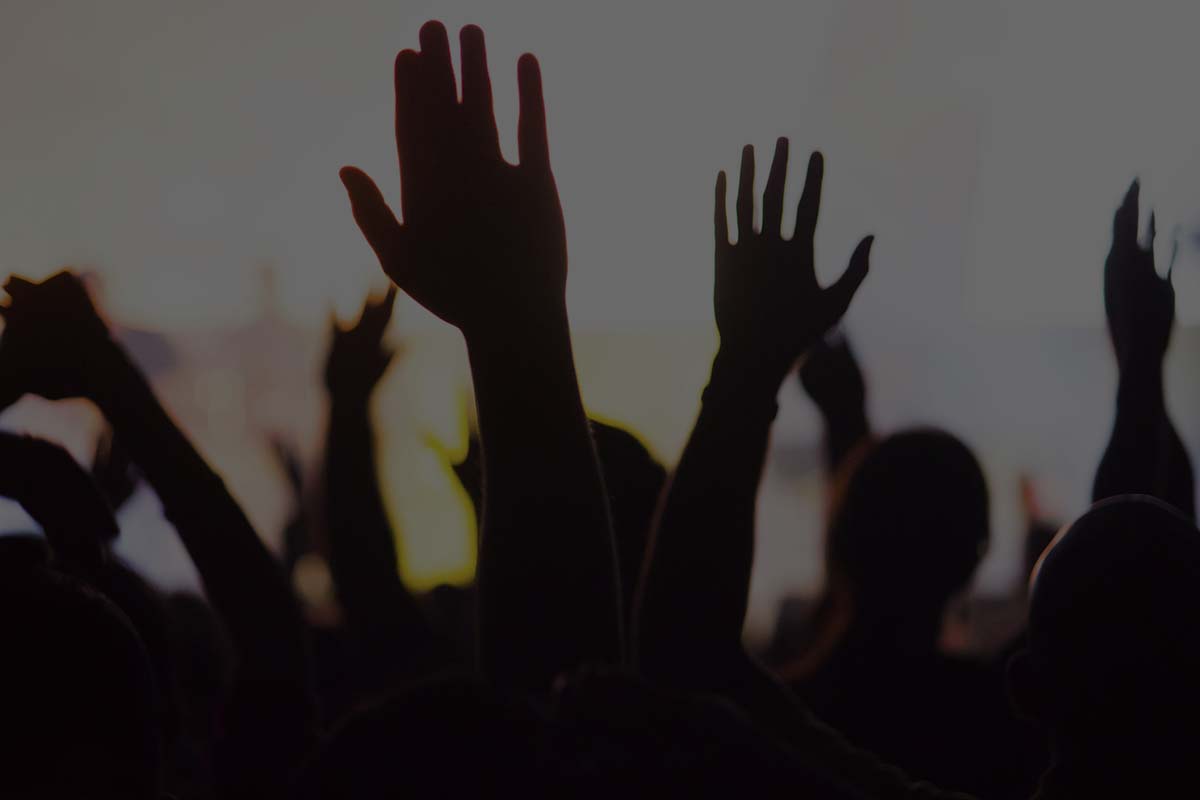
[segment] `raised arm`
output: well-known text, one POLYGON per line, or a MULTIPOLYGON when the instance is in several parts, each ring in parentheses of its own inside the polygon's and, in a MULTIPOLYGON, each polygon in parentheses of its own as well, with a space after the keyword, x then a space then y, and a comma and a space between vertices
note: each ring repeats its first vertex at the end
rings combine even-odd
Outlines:
POLYGON ((16 501, 42 529, 57 568, 88 581, 98 579, 107 562, 106 543, 116 538, 118 530, 113 514, 99 488, 84 469, 62 448, 47 441, 0 431, 0 496, 16 501))
POLYGON ((154 489, 200 575, 210 602, 224 621, 237 652, 237 690, 225 724, 231 750, 226 763, 230 783, 247 792, 267 791, 299 757, 313 719, 306 642, 302 620, 286 577, 223 484, 162 407, 141 372, 109 333, 78 278, 65 271, 37 285, 14 277, 5 287, 13 301, 5 312, 7 323, 0 345, 0 400, 10 402, 29 392, 51 399, 88 398, 100 408, 149 485, 154 489), (239 742, 256 742, 254 752, 241 753, 239 742))
POLYGON ((754 154, 748 145, 743 152, 737 203, 738 243, 730 245, 726 220, 724 172, 717 178, 715 314, 721 340, 698 418, 669 487, 655 536, 642 590, 636 637, 639 668, 650 676, 681 681, 696 688, 713 689, 727 685, 745 658, 740 638, 748 599, 753 554, 756 497, 780 386, 798 358, 841 318, 867 271, 871 236, 861 240, 844 275, 829 288, 820 288, 815 277, 813 246, 823 171, 821 154, 812 154, 791 240, 780 234, 789 143, 780 138, 763 197, 763 231, 754 231, 754 154))
POLYGON ((374 182, 354 167, 341 171, 357 222, 390 278, 423 306, 463 332, 476 394, 484 467, 484 516, 478 573, 480 658, 484 673, 503 685, 544 690, 558 674, 588 661, 615 662, 621 660, 621 635, 614 552, 607 503, 576 380, 565 306, 566 242, 562 214, 550 165, 539 66, 531 55, 521 57, 518 67, 520 114, 518 131, 519 165, 509 165, 500 154, 482 32, 472 25, 461 32, 462 100, 458 100, 446 31, 440 23, 427 23, 420 32, 421 51, 403 50, 396 59, 396 135, 400 161, 402 225, 394 216, 374 182))
POLYGON ((394 352, 382 343, 396 297, 394 286, 383 299, 367 299, 357 323, 344 329, 335 322, 325 369, 325 383, 329 398, 329 414, 323 475, 325 523, 328 539, 330 565, 337 595, 349 629, 354 633, 372 672, 379 672, 381 678, 397 681, 418 673, 433 659, 434 639, 415 598, 403 584, 399 571, 393 531, 382 495, 377 468, 375 435, 371 415, 371 401, 375 388, 393 360, 394 352))
POLYGON ((725 208, 725 176, 718 176, 716 198, 716 282, 714 300, 720 343, 699 416, 667 492, 644 577, 635 630, 638 668, 652 680, 697 691, 719 693, 738 704, 757 726, 791 745, 807 768, 810 786, 823 796, 906 799, 951 797, 927 785, 912 783, 904 774, 848 744, 839 734, 818 721, 786 687, 751 660, 740 642, 753 558, 754 506, 778 390, 798 358, 841 318, 866 274, 872 237, 864 238, 853 253, 848 270, 825 290, 816 283, 812 252, 823 171, 821 154, 812 154, 792 238, 785 241, 780 234, 788 142, 780 139, 763 196, 763 232, 753 231, 753 150, 744 149, 737 201, 738 244, 729 244, 725 208))
POLYGON ((847 339, 841 335, 830 341, 821 340, 808 351, 798 371, 798 376, 802 387, 819 409, 824 425, 825 468, 829 476, 835 475, 850 453, 872 434, 866 410, 866 386, 861 370, 847 339))
POLYGON ((1094 480, 1093 501, 1121 494, 1136 493, 1151 495, 1174 505, 1190 517, 1195 517, 1194 479, 1190 458, 1170 419, 1165 399, 1163 365, 1174 323, 1175 294, 1169 273, 1165 280, 1156 274, 1153 252, 1154 223, 1151 217, 1151 247, 1142 249, 1138 241, 1139 185, 1135 180, 1115 215, 1112 246, 1105 265, 1104 295, 1108 325, 1118 365, 1118 381, 1115 418, 1112 433, 1094 480))

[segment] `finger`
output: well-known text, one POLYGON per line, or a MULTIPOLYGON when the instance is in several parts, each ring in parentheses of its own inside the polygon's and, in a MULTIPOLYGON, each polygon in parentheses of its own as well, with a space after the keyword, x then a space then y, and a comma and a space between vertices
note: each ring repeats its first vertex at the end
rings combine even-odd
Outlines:
POLYGON ((374 181, 362 171, 352 167, 344 167, 339 173, 350 199, 354 218, 360 229, 379 259, 384 270, 393 280, 399 282, 399 274, 407 264, 403 252, 404 232, 374 181))
POLYGON ((808 164, 804 188, 798 205, 797 216, 793 236, 793 240, 811 241, 815 235, 820 206, 824 166, 823 155, 817 150, 811 154, 808 164))
POLYGON ((4 289, 14 300, 18 300, 22 295, 27 296, 30 290, 35 288, 36 284, 13 274, 4 285, 4 289))
POLYGON ((419 98, 420 71, 418 54, 414 50, 405 49, 396 56, 394 72, 395 100, 395 129, 398 161, 401 180, 401 210, 406 220, 410 219, 412 198, 419 196, 422 188, 419 184, 419 177, 422 164, 421 153, 421 118, 419 98))
POLYGON ((533 55, 525 54, 519 59, 518 66, 519 115, 518 130, 518 147, 520 166, 549 171, 549 157, 542 81, 539 64, 533 55))
POLYGON ((372 323, 377 331, 381 334, 389 323, 394 311, 394 304, 397 294, 397 290, 394 284, 389 286, 384 297, 377 302, 372 302, 372 323))
POLYGON ((488 70, 484 34, 478 26, 468 24, 460 33, 461 66, 463 106, 469 132, 480 144, 488 155, 499 155, 499 139, 494 113, 492 90, 488 70))
POLYGON ((458 101, 458 91, 454 78, 454 61, 450 61, 450 39, 446 34, 446 27, 435 19, 422 25, 419 36, 421 44, 421 77, 425 79, 428 101, 433 111, 439 114, 448 114, 458 101))
POLYGON ((836 323, 845 313, 856 292, 869 272, 869 257, 875 236, 867 236, 857 246, 850 260, 849 266, 839 279, 826 290, 831 315, 829 325, 836 323))
POLYGON ((753 236, 753 217, 754 207, 753 188, 755 167, 753 145, 747 145, 743 148, 740 172, 738 194, 736 200, 736 213, 738 229, 739 244, 753 236))
POLYGON ((1128 190, 1114 217, 1113 238, 1113 247, 1132 248, 1137 246, 1137 241, 1139 214, 1139 205, 1140 183, 1136 178, 1128 190))
POLYGON ((781 136, 777 141, 773 160, 764 191, 762 233, 772 236, 780 236, 783 212, 783 204, 788 158, 788 140, 781 136))
POLYGON ((729 234, 726 203, 726 175, 725 171, 719 171, 716 182, 714 223, 716 242, 719 247, 729 245, 729 234))

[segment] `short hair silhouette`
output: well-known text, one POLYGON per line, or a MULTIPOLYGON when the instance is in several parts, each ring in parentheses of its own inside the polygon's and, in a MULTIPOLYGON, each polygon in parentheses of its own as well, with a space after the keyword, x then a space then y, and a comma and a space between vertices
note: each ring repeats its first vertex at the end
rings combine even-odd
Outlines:
POLYGON ((297 789, 297 796, 306 800, 351 797, 367 800, 433 792, 443 796, 498 795, 508 789, 523 787, 533 779, 534 747, 540 722, 532 708, 522 701, 507 698, 472 677, 447 675, 412 686, 354 712, 335 729, 315 757, 297 789))
POLYGON ((145 649, 128 620, 104 597, 72 579, 46 569, 28 569, 17 573, 6 568, 0 582, 0 636, 5 654, 0 660, 0 691, 3 696, 6 766, 0 770, 0 795, 7 797, 97 797, 156 798, 159 792, 162 754, 157 712, 155 676, 145 649))
POLYGON ((1140 784, 1155 775, 1175 777, 1193 772, 1193 758, 1200 741, 1194 721, 1200 717, 1200 642, 1193 630, 1200 613, 1200 531, 1174 507, 1149 496, 1125 495, 1100 502, 1060 533, 1034 572, 1031 592, 1027 649, 1016 656, 1010 667, 1011 688, 1019 706, 1050 731, 1057 769, 1073 775, 1065 780, 1102 780, 1123 775, 1140 784))
POLYGON ((931 429, 915 429, 891 435, 860 456, 839 492, 827 542, 827 565, 832 578, 845 582, 859 605, 872 606, 879 604, 908 608, 941 609, 951 596, 969 584, 989 539, 989 502, 984 474, 973 454, 961 441, 947 432, 931 429))

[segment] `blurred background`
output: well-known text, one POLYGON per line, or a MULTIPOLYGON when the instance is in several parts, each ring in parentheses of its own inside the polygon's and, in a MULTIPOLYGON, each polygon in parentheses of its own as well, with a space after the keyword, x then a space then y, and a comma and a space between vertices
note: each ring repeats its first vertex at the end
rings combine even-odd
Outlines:
MULTIPOLYGON (((920 422, 943 425, 976 447, 989 477, 994 509, 993 546, 975 587, 983 595, 1007 594, 1018 581, 1022 527, 1017 476, 1033 476, 1048 512, 1065 518, 1083 509, 1111 420, 1115 373, 1103 325, 1101 274, 1114 209, 1134 176, 1142 177, 1143 212, 1157 211, 1161 270, 1173 259, 1181 322, 1169 362, 1169 405, 1193 454, 1200 449, 1200 265, 1200 114, 1194 92, 1200 7, 1192 3, 966 2, 959 0, 701 4, 682 2, 431 2, 252 0, 229 2, 6 0, 0 8, 0 269, 36 278, 68 265, 90 271, 93 289, 175 414, 223 475, 265 538, 276 547, 292 501, 269 440, 280 437, 315 467, 324 426, 320 370, 331 314, 349 316, 383 277, 352 221, 336 170, 347 162, 363 167, 397 200, 390 63, 428 18, 486 29, 502 144, 515 157, 515 58, 530 50, 542 60, 553 159, 570 240, 569 302, 583 394, 591 414, 634 430, 668 465, 676 460, 693 420, 716 341, 711 309, 712 182, 718 169, 736 170, 741 145, 752 142, 764 160, 780 134, 793 141, 789 207, 798 199, 804 152, 819 147, 828 159, 818 244, 818 270, 826 282, 839 273, 860 236, 874 232, 873 269, 844 326, 867 372, 871 416, 880 431, 920 422)), ((406 348, 375 404, 386 494, 399 530, 405 574, 418 588, 467 579, 473 566, 473 523, 447 463, 465 449, 470 394, 464 352, 457 335, 402 297, 392 334, 406 348)), ((762 634, 784 595, 811 590, 820 576, 820 429, 813 409, 793 382, 785 390, 760 506, 759 541, 749 634, 762 634)), ((152 497, 143 489, 123 513, 122 551, 165 587, 192 586, 196 578, 152 497)), ((89 459, 99 422, 87 407, 22 401, 1 424, 50 436, 89 459)), ((3 508, 0 529, 18 530, 27 523, 16 507, 3 508)))

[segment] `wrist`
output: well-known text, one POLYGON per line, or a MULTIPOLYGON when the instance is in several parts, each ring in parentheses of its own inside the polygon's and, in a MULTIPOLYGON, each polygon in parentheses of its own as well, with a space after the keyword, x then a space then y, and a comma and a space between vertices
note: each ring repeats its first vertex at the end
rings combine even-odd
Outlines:
POLYGON ((778 412, 777 394, 788 372, 775 366, 742 358, 721 348, 714 359, 709 381, 702 395, 702 408, 712 411, 735 406, 743 423, 752 418, 760 418, 765 421, 773 420, 778 412))
POLYGON ((330 413, 334 418, 351 418, 364 417, 369 413, 373 392, 356 392, 338 391, 329 393, 330 413))
POLYGON ((791 362, 767 355, 729 346, 723 343, 715 356, 710 377, 710 386, 727 387, 736 387, 739 392, 774 399, 793 366, 791 362))
POLYGON ((860 401, 856 403, 841 405, 831 402, 817 404, 820 413, 827 427, 838 432, 850 430, 865 430, 869 427, 864 402, 860 401))
POLYGON ((490 318, 468 325, 463 325, 460 330, 469 351, 487 349, 496 345, 507 346, 525 346, 532 340, 543 340, 548 336, 557 336, 569 331, 568 316, 564 300, 557 300, 530 302, 518 312, 498 319, 490 318))
POLYGON ((570 354, 570 330, 565 306, 543 308, 514 316, 500 325, 490 325, 462 329, 468 355, 474 370, 486 363, 500 362, 511 365, 536 364, 543 362, 547 356, 558 357, 570 354))

